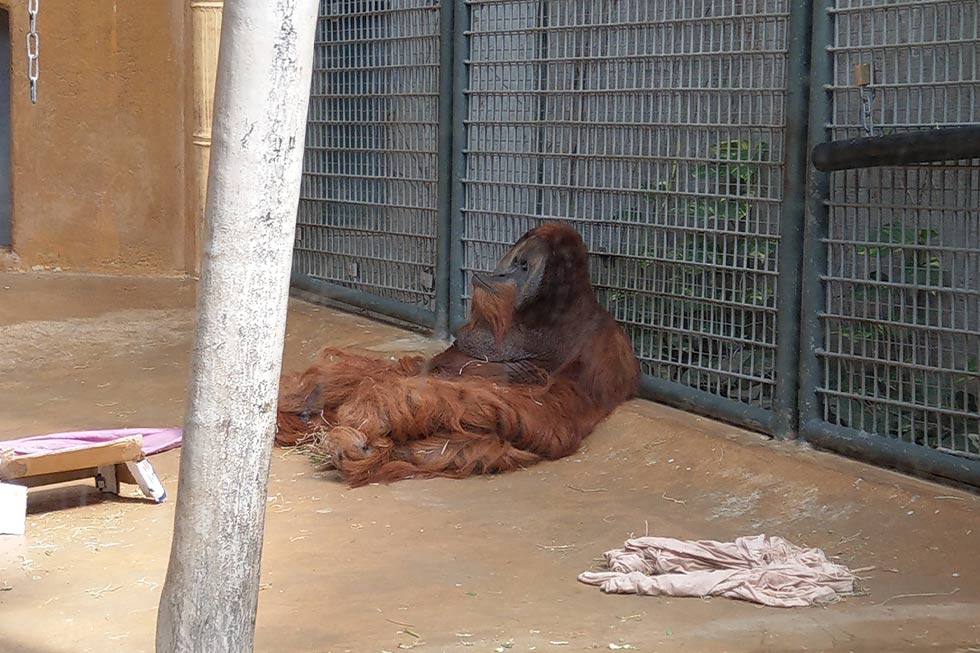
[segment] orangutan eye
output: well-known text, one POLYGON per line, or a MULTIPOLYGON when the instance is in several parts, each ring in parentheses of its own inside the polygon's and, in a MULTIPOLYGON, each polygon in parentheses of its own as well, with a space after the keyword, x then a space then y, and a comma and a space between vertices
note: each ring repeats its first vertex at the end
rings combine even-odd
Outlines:
POLYGON ((519 264, 522 271, 527 272, 528 270, 528 264, 527 260, 521 260, 519 264))

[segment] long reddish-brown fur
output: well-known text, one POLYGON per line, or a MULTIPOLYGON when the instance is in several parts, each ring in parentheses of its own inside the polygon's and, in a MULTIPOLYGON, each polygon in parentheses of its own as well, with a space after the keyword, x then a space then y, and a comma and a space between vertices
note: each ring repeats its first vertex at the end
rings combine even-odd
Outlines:
POLYGON ((482 328, 488 330, 498 347, 519 328, 534 334, 523 345, 548 351, 538 356, 534 350, 515 358, 474 356, 456 344, 434 358, 406 357, 392 363, 328 348, 321 351, 307 370, 284 381, 278 409, 277 443, 286 447, 320 434, 314 445, 351 486, 416 477, 462 478, 468 475, 505 472, 569 455, 616 406, 636 394, 640 369, 627 336, 597 301, 589 282, 587 253, 579 235, 571 227, 549 224, 530 231, 520 242, 534 237, 547 243, 547 268, 540 297, 531 309, 515 311, 515 288, 506 286, 497 293, 475 286, 471 319, 460 331, 460 338, 482 328))

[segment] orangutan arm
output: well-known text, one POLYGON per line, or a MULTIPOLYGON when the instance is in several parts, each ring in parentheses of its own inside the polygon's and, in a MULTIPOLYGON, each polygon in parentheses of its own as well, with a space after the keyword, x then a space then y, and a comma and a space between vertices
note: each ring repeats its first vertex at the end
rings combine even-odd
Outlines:
POLYGON ((421 357, 406 357, 392 362, 358 355, 334 348, 324 348, 317 353, 311 366, 301 374, 292 375, 283 379, 278 405, 276 443, 282 446, 294 445, 313 430, 333 426, 336 408, 347 400, 362 383, 419 373, 424 361, 421 357))
POLYGON ((499 384, 489 379, 477 377, 464 377, 452 380, 421 376, 386 379, 383 383, 362 384, 336 412, 336 424, 360 430, 371 441, 382 436, 396 443, 420 439, 436 433, 487 434, 511 443, 523 450, 534 452, 546 458, 560 457, 575 449, 580 441, 604 415, 599 413, 592 401, 581 393, 573 382, 563 378, 553 378, 546 386, 523 386, 499 384))
POLYGON ((341 427, 332 431, 321 445, 321 452, 327 453, 334 467, 340 470, 348 484, 353 487, 374 483, 387 483, 410 478, 462 478, 475 474, 500 473, 530 466, 541 460, 541 456, 520 449, 493 435, 461 433, 435 434, 426 438, 396 445, 390 442, 370 445, 358 430, 341 427))
POLYGON ((598 421, 605 416, 566 379, 556 379, 547 387, 500 386, 479 377, 465 377, 454 382, 430 377, 409 377, 361 387, 337 412, 338 424, 318 442, 318 449, 352 486, 376 482, 391 482, 405 478, 437 476, 459 478, 475 473, 494 473, 520 468, 543 459, 556 459, 573 453, 598 421))
POLYGON ((538 361, 529 355, 519 359, 504 361, 496 361, 470 356, 462 351, 455 344, 429 361, 425 367, 428 374, 441 378, 478 377, 498 380, 506 383, 528 385, 539 385, 547 382, 548 373, 538 361))

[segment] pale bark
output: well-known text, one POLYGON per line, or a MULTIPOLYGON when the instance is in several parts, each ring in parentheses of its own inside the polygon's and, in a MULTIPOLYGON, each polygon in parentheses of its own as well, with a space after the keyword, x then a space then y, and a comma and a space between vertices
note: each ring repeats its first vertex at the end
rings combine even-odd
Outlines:
POLYGON ((198 305, 198 320, 178 487, 173 545, 158 616, 156 650, 160 653, 200 651, 210 653, 251 651, 253 642, 266 497, 285 322, 290 264, 299 191, 318 0, 235 0, 224 7, 216 85, 204 246, 198 305))

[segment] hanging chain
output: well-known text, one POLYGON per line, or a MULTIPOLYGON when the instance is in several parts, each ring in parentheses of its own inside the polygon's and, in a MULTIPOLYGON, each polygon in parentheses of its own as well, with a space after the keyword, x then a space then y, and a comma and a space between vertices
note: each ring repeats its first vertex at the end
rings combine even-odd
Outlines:
POLYGON ((867 137, 872 137, 875 135, 875 128, 872 110, 872 106, 876 96, 876 92, 874 88, 864 87, 860 90, 861 96, 862 110, 861 123, 867 137))
POLYGON ((29 27, 26 39, 28 64, 28 76, 30 84, 30 94, 32 104, 36 104, 37 92, 37 82, 39 75, 39 37, 36 30, 36 22, 38 10, 39 0, 28 0, 29 27))
POLYGON ((861 124, 867 137, 874 137, 875 128, 873 117, 873 105, 876 95, 876 90, 873 84, 873 69, 871 63, 860 63, 854 66, 853 73, 854 82, 858 87, 862 105, 861 124))

